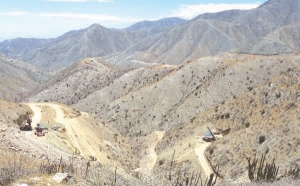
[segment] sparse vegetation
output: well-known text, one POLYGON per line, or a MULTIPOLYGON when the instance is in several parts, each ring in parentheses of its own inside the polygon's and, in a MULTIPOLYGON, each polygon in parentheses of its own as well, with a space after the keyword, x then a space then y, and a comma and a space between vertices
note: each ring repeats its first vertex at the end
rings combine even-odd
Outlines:
POLYGON ((261 135, 260 137, 259 135, 259 144, 262 144, 265 140, 265 135, 261 135))
POLYGON ((249 128, 250 127, 250 123, 248 122, 245 123, 246 128, 249 128))
POLYGON ((248 162, 248 174, 250 181, 255 182, 259 182, 266 181, 268 182, 276 180, 279 168, 275 164, 275 160, 273 159, 272 163, 266 163, 265 160, 266 155, 262 155, 262 156, 258 162, 258 159, 254 157, 252 162, 251 163, 251 158, 246 156, 246 158, 248 162), (258 163, 258 167, 257 164, 257 162, 258 163))
POLYGON ((229 119, 230 117, 230 113, 226 113, 225 115, 225 119, 229 119))
MULTIPOLYGON (((293 120, 299 118, 297 108, 299 106, 297 94, 294 90, 299 90, 297 75, 291 77, 289 73, 298 74, 296 70, 285 73, 283 79, 275 68, 285 70, 285 65, 278 64, 281 58, 286 58, 287 67, 297 64, 295 55, 292 60, 287 56, 275 58, 271 57, 232 54, 232 61, 221 57, 207 58, 214 64, 207 67, 201 64, 207 60, 202 59, 183 65, 181 69, 174 67, 164 67, 164 71, 159 67, 124 70, 109 68, 102 69, 97 67, 81 68, 75 65, 76 73, 60 74, 55 80, 44 85, 48 89, 42 89, 29 99, 56 101, 71 104, 79 110, 83 110, 93 114, 94 118, 101 117, 106 126, 102 126, 101 121, 92 122, 92 128, 97 129, 114 128, 110 133, 117 134, 104 145, 100 143, 107 139, 108 132, 102 135, 99 140, 93 140, 99 143, 95 149, 106 154, 102 158, 111 163, 123 158, 127 161, 116 162, 126 170, 135 170, 136 166, 130 166, 131 159, 135 159, 138 165, 138 156, 148 156, 150 151, 136 148, 154 131, 164 131, 169 134, 158 144, 159 148, 155 149, 158 155, 154 169, 159 175, 161 170, 167 170, 166 179, 171 175, 171 182, 195 184, 198 169, 194 149, 200 143, 197 137, 203 135, 202 127, 207 124, 222 130, 232 128, 232 132, 214 142, 207 150, 206 154, 212 165, 220 164, 222 173, 232 180, 238 179, 241 174, 242 161, 239 155, 243 152, 252 152, 256 150, 263 152, 283 154, 283 158, 294 165, 299 162, 292 160, 299 144, 298 139, 293 139, 297 133, 299 122, 293 120), (195 172, 194 176, 187 174, 179 179, 176 174, 189 166, 192 168, 186 172, 195 172), (130 156, 123 157, 122 145, 127 145, 133 152, 127 152, 130 156), (263 63, 263 70, 267 69, 268 73, 260 73, 260 66, 256 67, 257 63, 263 63), (176 148, 176 155, 173 159, 171 157, 173 150, 168 156, 164 153, 176 148), (251 87, 251 91, 247 92, 247 87, 251 87), (248 74, 238 74, 244 71, 248 74), (125 141, 123 136, 129 137, 125 141), (169 163, 172 159, 171 169, 169 163), (189 69, 193 70, 192 76, 189 69), (279 97, 276 92, 280 93, 279 97), (216 92, 208 92, 212 90, 216 92)), ((61 132, 62 145, 69 145, 70 141, 61 132)), ((15 120, 12 114, 5 118, 5 124, 9 120, 15 120)), ((76 154, 84 153, 86 149, 75 149, 76 154)), ((83 135, 75 135, 74 139, 83 139, 83 135)), ((106 183, 120 183, 120 179, 106 183)), ((112 171, 112 180, 116 180, 114 171, 112 171)), ((102 160, 93 156, 92 160, 102 160)), ((87 169, 92 173, 93 168, 87 169)), ((9 107, 10 112, 14 107, 9 107)), ((291 172, 297 173, 297 169, 291 172)), ((89 181, 94 181, 92 177, 89 181)))
POLYGON ((300 167, 299 166, 295 166, 294 168, 291 167, 288 172, 286 172, 285 176, 289 177, 295 180, 298 179, 300 179, 300 167))

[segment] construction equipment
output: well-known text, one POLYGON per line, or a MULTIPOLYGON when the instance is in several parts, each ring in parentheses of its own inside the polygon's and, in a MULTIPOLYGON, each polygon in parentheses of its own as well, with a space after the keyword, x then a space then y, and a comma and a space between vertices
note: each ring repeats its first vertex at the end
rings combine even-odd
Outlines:
POLYGON ((31 131, 32 129, 31 125, 27 124, 29 123, 25 123, 21 125, 20 128, 21 131, 31 131))
POLYGON ((29 113, 27 111, 26 115, 27 113, 27 118, 26 122, 20 125, 20 130, 23 131, 31 131, 32 130, 32 126, 31 125, 32 121, 29 117, 29 113))
POLYGON ((48 128, 44 126, 41 124, 37 124, 36 128, 35 126, 35 130, 34 134, 38 136, 45 136, 46 133, 48 133, 48 128))
POLYGON ((224 130, 217 128, 218 133, 219 133, 224 136, 230 133, 231 128, 228 128, 224 130))
POLYGON ((211 131, 209 127, 207 127, 208 130, 210 134, 210 136, 207 136, 203 137, 203 140, 207 142, 211 142, 216 140, 214 133, 211 131))
POLYGON ((35 126, 35 130, 36 130, 34 134, 38 136, 45 136, 46 133, 48 133, 48 128, 47 128, 41 124, 37 124, 36 128, 35 126))

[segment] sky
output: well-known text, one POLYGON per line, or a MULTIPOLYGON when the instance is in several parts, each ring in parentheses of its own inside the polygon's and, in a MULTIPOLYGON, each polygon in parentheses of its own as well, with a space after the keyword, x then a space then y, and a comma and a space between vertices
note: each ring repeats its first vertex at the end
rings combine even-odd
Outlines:
POLYGON ((191 19, 203 13, 212 12, 217 12, 232 9, 250 9, 258 7, 267 0, 0 0, 0 42, 6 39, 10 39, 19 37, 28 38, 55 38, 71 30, 76 30, 85 28, 95 23, 98 23, 105 27, 121 29, 128 27, 137 22, 145 20, 157 20, 168 17, 178 17, 186 19, 191 19))

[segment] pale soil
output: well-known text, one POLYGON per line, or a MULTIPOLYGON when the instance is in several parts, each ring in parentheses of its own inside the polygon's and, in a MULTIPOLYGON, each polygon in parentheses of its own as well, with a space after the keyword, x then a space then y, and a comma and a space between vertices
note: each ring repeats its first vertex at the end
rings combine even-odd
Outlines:
POLYGON ((71 154, 76 153, 81 155, 88 161, 92 155, 95 159, 103 165, 112 165, 120 167, 120 168, 124 166, 120 162, 127 160, 130 153, 128 153, 128 148, 126 144, 129 144, 122 136, 118 135, 117 131, 106 126, 99 120, 94 118, 88 114, 78 112, 64 105, 53 103, 24 103, 31 108, 34 114, 32 118, 33 122, 33 127, 35 127, 37 123, 47 123, 47 119, 49 125, 45 124, 49 129, 49 131, 46 137, 37 137, 34 135, 28 135, 29 137, 52 145, 71 154), (61 131, 54 131, 50 129, 54 125, 59 125, 65 129, 61 131), (54 121, 50 121, 51 118, 54 121))
MULTIPOLYGON (((148 141, 146 141, 145 145, 149 146, 148 147, 145 151, 145 153, 146 155, 141 159, 139 164, 140 166, 139 168, 134 171, 145 173, 143 174, 151 174, 152 171, 154 166, 155 166, 157 159, 157 155, 155 151, 155 148, 157 144, 161 141, 165 133, 166 132, 158 131, 154 131, 149 137, 148 141)), ((144 153, 143 151, 142 153, 144 153)))
POLYGON ((209 177, 211 173, 214 173, 205 155, 205 152, 207 148, 208 148, 210 144, 209 142, 205 142, 199 139, 198 138, 198 143, 195 148, 195 152, 197 156, 203 172, 207 178, 208 177, 209 177))
POLYGON ((34 114, 32 118, 32 124, 33 128, 41 121, 42 115, 42 111, 36 104, 32 103, 29 103, 27 104, 33 112, 34 114))
MULTIPOLYGON (((70 124, 70 122, 71 122, 69 118, 66 118, 62 110, 58 105, 49 103, 27 103, 27 104, 32 110, 34 114, 34 115, 32 118, 33 127, 34 127, 39 123, 41 122, 42 114, 42 110, 38 107, 43 106, 48 106, 54 109, 56 114, 56 116, 54 120, 58 123, 63 124, 66 128, 67 133, 72 143, 72 147, 78 148, 79 151, 82 156, 86 157, 82 150, 81 150, 79 145, 75 139, 74 141, 75 136, 73 130, 73 129, 70 124)), ((77 121, 72 121, 75 122, 77 121)))

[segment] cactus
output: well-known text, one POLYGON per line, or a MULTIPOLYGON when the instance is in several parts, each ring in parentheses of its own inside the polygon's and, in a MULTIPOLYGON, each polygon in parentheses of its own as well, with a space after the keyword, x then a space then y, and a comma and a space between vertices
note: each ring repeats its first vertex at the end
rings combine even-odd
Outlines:
POLYGON ((294 169, 292 168, 291 167, 287 174, 289 176, 294 179, 299 179, 300 177, 300 169, 297 165, 294 169))
POLYGON ((246 158, 248 161, 248 174, 250 181, 255 182, 259 182, 263 181, 270 182, 276 180, 279 169, 279 167, 277 167, 275 163, 275 159, 273 159, 272 163, 265 163, 265 161, 266 155, 262 155, 261 159, 259 160, 258 167, 256 166, 259 159, 255 158, 253 160, 251 164, 251 158, 246 157, 246 158))
POLYGON ((276 167, 275 163, 275 159, 273 159, 272 163, 265 163, 265 159, 266 155, 262 155, 261 160, 260 158, 259 166, 255 175, 255 181, 274 181, 276 179, 279 169, 279 167, 276 167))

